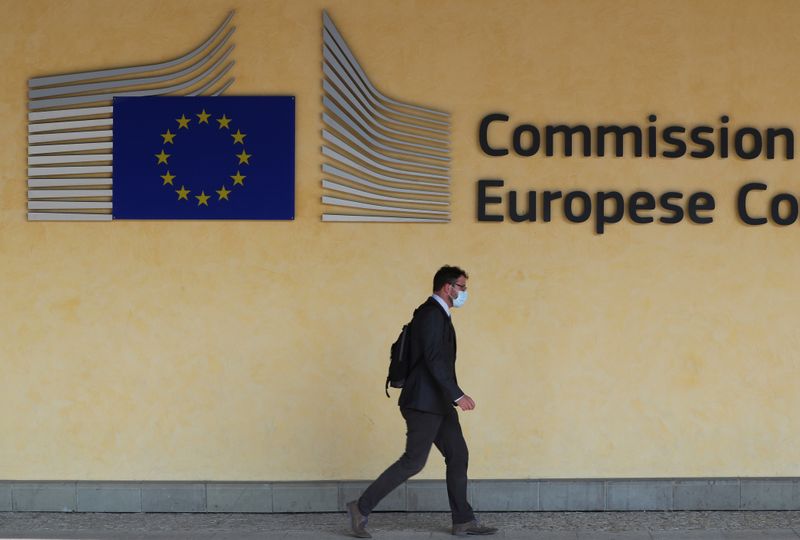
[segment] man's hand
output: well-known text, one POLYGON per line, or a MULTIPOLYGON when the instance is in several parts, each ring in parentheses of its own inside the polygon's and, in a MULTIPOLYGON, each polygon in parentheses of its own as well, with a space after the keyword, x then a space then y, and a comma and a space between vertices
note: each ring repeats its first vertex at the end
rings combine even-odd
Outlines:
POLYGON ((465 394, 465 395, 458 399, 455 403, 464 411, 468 411, 474 409, 476 405, 474 400, 469 396, 465 394))

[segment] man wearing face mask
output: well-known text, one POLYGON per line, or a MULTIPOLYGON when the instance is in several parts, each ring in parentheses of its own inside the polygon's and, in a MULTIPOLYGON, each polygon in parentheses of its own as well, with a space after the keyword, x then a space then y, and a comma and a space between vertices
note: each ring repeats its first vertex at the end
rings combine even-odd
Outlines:
POLYGON ((402 483, 422 470, 434 444, 445 458, 447 489, 453 524, 452 534, 459 536, 495 534, 498 530, 478 523, 467 499, 467 477, 468 453, 455 406, 466 412, 475 409, 475 401, 458 387, 455 370, 456 350, 456 335, 451 319, 451 309, 463 306, 467 299, 467 273, 458 267, 444 266, 437 271, 433 279, 433 295, 415 310, 408 335, 410 349, 411 369, 403 387, 398 403, 408 428, 405 453, 378 477, 364 492, 360 498, 347 504, 353 535, 365 539, 372 537, 366 530, 367 516, 382 499, 402 483))

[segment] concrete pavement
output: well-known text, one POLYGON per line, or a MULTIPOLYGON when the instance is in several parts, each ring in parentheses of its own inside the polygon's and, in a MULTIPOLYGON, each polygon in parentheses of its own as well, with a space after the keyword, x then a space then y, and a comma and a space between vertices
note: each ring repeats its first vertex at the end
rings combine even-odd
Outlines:
MULTIPOLYGON (((134 539, 223 540, 323 540, 348 538, 345 513, 311 514, 167 514, 0 513, 0 538, 130 540, 134 539)), ((800 512, 537 512, 531 513, 485 513, 480 516, 483 521, 502 528, 494 538, 513 540, 734 540, 784 539, 800 540, 800 512)), ((449 515, 445 513, 376 513, 371 516, 369 528, 376 540, 449 539, 449 515)))

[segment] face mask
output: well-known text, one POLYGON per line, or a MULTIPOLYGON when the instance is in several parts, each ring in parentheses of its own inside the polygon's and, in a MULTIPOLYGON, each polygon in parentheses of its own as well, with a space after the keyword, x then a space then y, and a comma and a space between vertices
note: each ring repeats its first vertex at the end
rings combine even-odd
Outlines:
POLYGON ((459 290, 458 295, 454 300, 453 298, 453 307, 458 308, 462 307, 466 301, 468 297, 468 295, 466 291, 460 291, 459 290))

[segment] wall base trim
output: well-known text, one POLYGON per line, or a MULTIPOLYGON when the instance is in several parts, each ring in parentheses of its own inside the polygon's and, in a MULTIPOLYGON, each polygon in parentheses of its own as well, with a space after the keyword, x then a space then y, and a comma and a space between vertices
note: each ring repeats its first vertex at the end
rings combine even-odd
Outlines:
MULTIPOLYGON (((253 482, 166 482, 0 481, 0 512, 223 512, 240 513, 341 512, 348 501, 356 498, 370 482, 364 481, 253 482)), ((471 480, 469 486, 469 498, 476 511, 636 511, 745 510, 800 510, 800 478, 685 478, 663 479, 557 479, 471 480)), ((412 480, 400 486, 382 501, 376 511, 449 511, 444 480, 412 480)))

